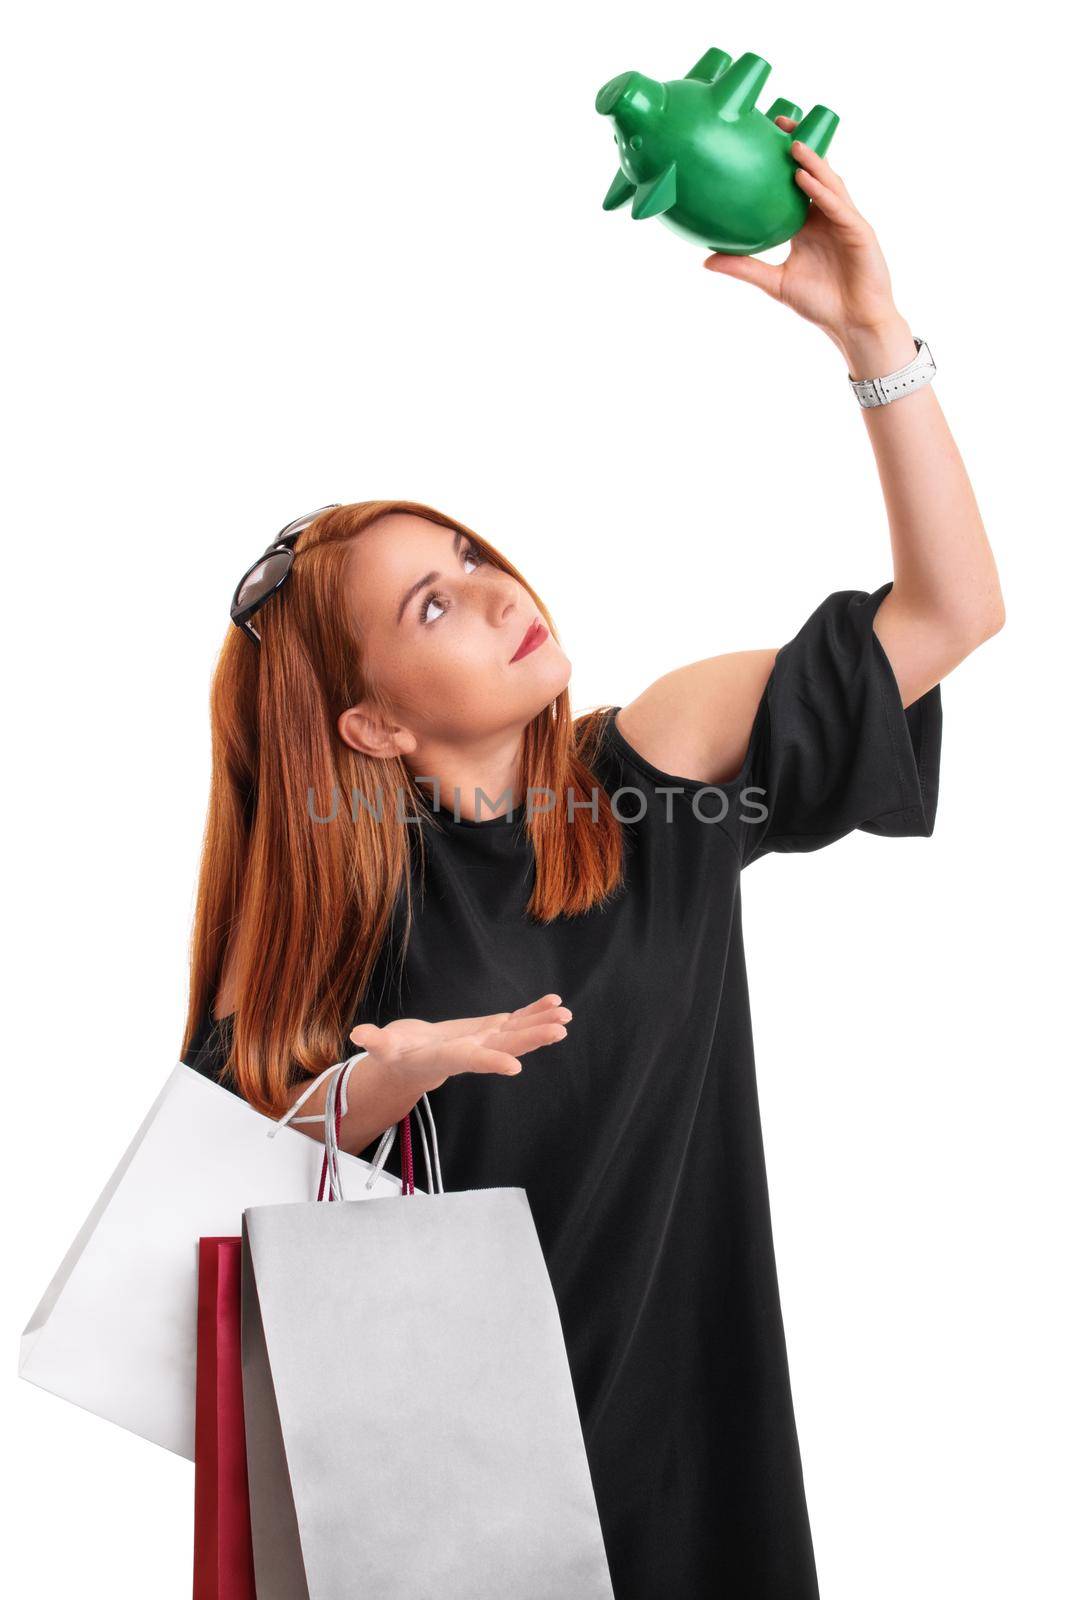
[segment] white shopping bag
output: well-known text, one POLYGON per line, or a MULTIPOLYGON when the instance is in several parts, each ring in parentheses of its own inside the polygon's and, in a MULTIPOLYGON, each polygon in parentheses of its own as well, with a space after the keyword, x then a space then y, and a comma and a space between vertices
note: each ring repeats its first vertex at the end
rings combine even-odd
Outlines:
MULTIPOLYGON (((304 1132, 278 1125, 233 1092, 178 1061, 67 1253, 21 1335, 19 1376, 188 1459, 194 1460, 198 1242, 201 1236, 241 1235, 243 1211, 251 1205, 314 1199, 322 1167, 324 1146, 304 1132)), ((401 1181, 362 1159, 338 1152, 348 1200, 399 1195, 401 1181)))
MULTIPOLYGON (((402 1167, 412 1187, 390 1203, 348 1205, 343 1180, 328 1192, 339 1204, 308 1201, 246 1208, 242 1230, 241 1359, 255 1583, 258 1600, 346 1600, 366 1594, 380 1600, 462 1600, 506 1596, 521 1600, 611 1600, 614 1594, 558 1307, 525 1188, 499 1187, 445 1192, 428 1098, 434 1162, 419 1118, 430 1194, 414 1189, 414 1152, 406 1141, 402 1167)), ((344 1062, 329 1087, 325 1133, 328 1157, 335 1155, 331 1109, 352 1066, 344 1062)))

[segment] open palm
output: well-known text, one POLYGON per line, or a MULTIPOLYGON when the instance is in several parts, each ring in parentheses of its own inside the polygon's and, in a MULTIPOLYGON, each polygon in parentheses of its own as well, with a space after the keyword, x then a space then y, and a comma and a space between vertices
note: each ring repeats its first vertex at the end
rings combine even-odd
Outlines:
POLYGON ((518 1057, 565 1038, 572 1014, 557 994, 548 994, 518 1010, 433 1022, 409 1018, 396 1020, 383 1027, 360 1023, 348 1036, 354 1044, 380 1060, 412 1089, 419 1092, 437 1088, 450 1076, 467 1072, 516 1074, 522 1070, 518 1057))

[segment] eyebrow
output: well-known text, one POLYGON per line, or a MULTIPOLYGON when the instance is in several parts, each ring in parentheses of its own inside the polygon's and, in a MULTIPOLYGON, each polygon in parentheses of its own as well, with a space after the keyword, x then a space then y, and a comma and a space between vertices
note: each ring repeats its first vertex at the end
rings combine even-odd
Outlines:
MULTIPOLYGON (((418 592, 441 578, 440 572, 435 570, 422 577, 405 592, 400 602, 396 616, 397 626, 401 623, 404 611, 410 601, 418 592)), ((458 554, 458 548, 462 536, 458 530, 453 533, 452 546, 453 552, 458 554)))

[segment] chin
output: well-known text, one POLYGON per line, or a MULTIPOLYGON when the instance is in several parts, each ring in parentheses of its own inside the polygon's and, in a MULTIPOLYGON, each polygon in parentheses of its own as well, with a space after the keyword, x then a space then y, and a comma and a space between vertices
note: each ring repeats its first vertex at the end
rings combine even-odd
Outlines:
POLYGON ((531 719, 553 703, 558 696, 568 687, 572 673, 571 663, 564 657, 559 654, 552 664, 552 671, 546 671, 531 692, 531 707, 529 715, 531 719))

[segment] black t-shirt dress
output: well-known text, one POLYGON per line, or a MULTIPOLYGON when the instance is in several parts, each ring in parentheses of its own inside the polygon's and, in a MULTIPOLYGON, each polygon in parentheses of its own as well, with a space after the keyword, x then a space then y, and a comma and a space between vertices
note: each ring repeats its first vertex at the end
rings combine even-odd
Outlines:
MULTIPOLYGON (((617 1600, 817 1600, 818 1587, 793 1410, 770 1219, 742 935, 741 870, 769 853, 816 850, 857 829, 886 836, 930 835, 935 819, 941 740, 940 686, 904 710, 892 668, 871 623, 890 582, 875 591, 830 594, 778 654, 758 709, 742 769, 731 781, 713 787, 655 769, 625 741, 610 712, 597 760, 598 779, 627 823, 624 891, 586 915, 541 927, 523 917, 535 865, 521 817, 466 821, 438 809, 441 828, 425 827, 428 863, 404 970, 376 981, 357 1020, 384 1024, 402 1015, 438 1020, 516 1008, 549 991, 574 1011, 567 1038, 527 1057, 518 1077, 466 1074, 449 1079, 431 1095, 445 1190, 516 1184, 526 1189, 557 1298, 617 1600)), ((217 1077, 228 1043, 228 1026, 205 1016, 187 1064, 217 1077)), ((399 1139, 386 1165, 399 1176, 399 1139)), ((347 1037, 338 1042, 338 1059, 354 1053, 347 1037)), ((426 1186, 416 1138, 416 1182, 426 1186)))

